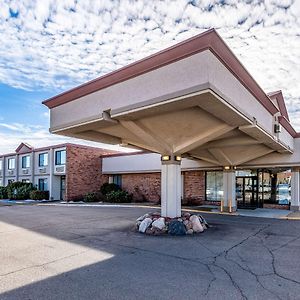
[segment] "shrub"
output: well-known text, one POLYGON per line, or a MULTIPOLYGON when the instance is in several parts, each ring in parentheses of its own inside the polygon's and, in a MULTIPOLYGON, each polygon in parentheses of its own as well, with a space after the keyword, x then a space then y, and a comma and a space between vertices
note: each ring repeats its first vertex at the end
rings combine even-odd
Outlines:
POLYGON ((122 190, 118 190, 116 191, 112 191, 106 194, 106 198, 108 202, 117 203, 128 203, 132 201, 132 194, 130 194, 127 192, 122 190))
POLYGON ((107 195, 109 193, 114 191, 118 191, 122 189, 116 184, 114 183, 105 183, 101 186, 100 191, 103 195, 107 195))
POLYGON ((35 190, 35 188, 32 183, 16 182, 12 182, 6 187, 7 191, 7 195, 9 199, 14 200, 25 200, 30 198, 30 192, 34 190, 35 190))
POLYGON ((1 185, 0 190, 0 199, 7 199, 8 197, 7 192, 7 188, 6 187, 2 187, 1 185))
POLYGON ((49 200, 49 191, 33 190, 30 193, 30 199, 35 200, 49 200))
POLYGON ((103 195, 99 192, 91 192, 87 193, 84 197, 84 202, 98 202, 103 201, 103 195))

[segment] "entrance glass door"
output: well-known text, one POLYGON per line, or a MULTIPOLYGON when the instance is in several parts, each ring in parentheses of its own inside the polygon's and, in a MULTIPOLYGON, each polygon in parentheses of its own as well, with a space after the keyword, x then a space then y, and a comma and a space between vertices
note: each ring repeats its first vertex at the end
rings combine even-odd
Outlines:
POLYGON ((254 208, 258 207, 258 177, 256 176, 237 176, 236 179, 236 194, 237 204, 238 208, 254 208))

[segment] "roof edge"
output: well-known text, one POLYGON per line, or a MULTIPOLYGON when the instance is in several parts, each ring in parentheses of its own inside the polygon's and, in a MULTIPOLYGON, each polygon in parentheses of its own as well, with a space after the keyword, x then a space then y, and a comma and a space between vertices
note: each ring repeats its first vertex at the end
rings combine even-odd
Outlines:
POLYGON ((212 51, 227 68, 269 112, 273 115, 278 112, 277 108, 263 90, 238 59, 216 31, 215 29, 210 29, 200 34, 190 38, 161 51, 107 74, 46 100, 42 102, 50 109, 72 101, 102 89, 143 74, 203 51, 208 50, 212 51))

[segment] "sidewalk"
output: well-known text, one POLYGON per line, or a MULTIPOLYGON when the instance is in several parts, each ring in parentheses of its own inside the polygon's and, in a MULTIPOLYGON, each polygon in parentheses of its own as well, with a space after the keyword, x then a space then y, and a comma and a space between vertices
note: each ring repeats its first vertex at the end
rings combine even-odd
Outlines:
MULTIPOLYGON (((296 220, 300 220, 300 212, 292 212, 288 210, 275 209, 259 208, 252 210, 244 209, 240 209, 233 213, 223 212, 221 213, 218 206, 205 206, 191 206, 193 207, 183 206, 181 211, 186 211, 190 212, 201 213, 213 214, 226 215, 238 216, 253 217, 272 218, 279 219, 296 220)), ((139 208, 143 208, 160 209, 160 205, 156 205, 148 202, 142 203, 121 203, 117 204, 113 203, 106 203, 102 202, 88 203, 80 201, 81 202, 68 202, 46 203, 41 203, 37 205, 71 206, 74 207, 108 207, 139 208)))
POLYGON ((42 203, 49 203, 58 202, 58 200, 29 200, 31 199, 25 200, 14 200, 4 199, 0 199, 0 207, 3 206, 23 205, 30 205, 42 203))

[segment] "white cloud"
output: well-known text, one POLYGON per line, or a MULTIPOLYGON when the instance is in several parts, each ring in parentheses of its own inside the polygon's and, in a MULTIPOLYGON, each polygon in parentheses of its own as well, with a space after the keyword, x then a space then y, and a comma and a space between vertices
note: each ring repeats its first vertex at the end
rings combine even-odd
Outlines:
POLYGON ((30 125, 19 123, 0 123, 0 139, 1 143, 0 150, 0 155, 13 152, 22 142, 29 144, 36 148, 41 147, 64 143, 66 142, 75 143, 79 144, 92 146, 101 148, 127 152, 133 151, 132 149, 128 149, 117 146, 85 141, 72 138, 68 138, 56 135, 50 134, 47 129, 41 126, 37 125, 30 125))
POLYGON ((111 71, 203 31, 208 28, 215 27, 253 76, 266 92, 282 89, 286 100, 293 124, 300 130, 299 124, 295 122, 296 112, 300 104, 300 87, 298 83, 300 76, 300 0, 235 1, 231 0, 171 1, 102 1, 48 0, 38 1, 26 0, 20 1, 2 0, 0 6, 0 82, 19 88, 33 90, 38 88, 49 89, 66 89, 111 71), (18 17, 10 17, 10 10, 18 17))

